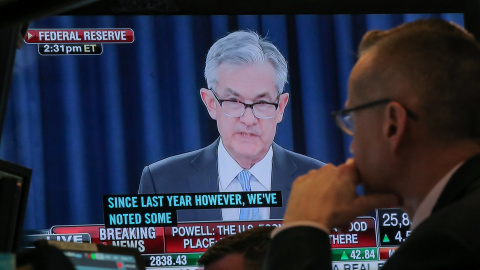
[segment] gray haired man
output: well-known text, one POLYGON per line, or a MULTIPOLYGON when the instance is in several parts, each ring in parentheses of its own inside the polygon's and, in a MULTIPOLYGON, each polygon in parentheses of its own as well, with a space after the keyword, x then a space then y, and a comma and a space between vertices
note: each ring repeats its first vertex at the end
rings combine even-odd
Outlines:
MULTIPOLYGON (((255 191, 282 191, 283 201, 287 201, 291 184, 296 177, 324 165, 320 161, 288 151, 273 142, 277 124, 281 122, 290 95, 284 92, 288 72, 286 60, 273 44, 253 32, 237 31, 226 36, 215 42, 208 52, 205 69, 205 76, 208 87, 200 90, 201 97, 211 118, 216 120, 220 138, 205 148, 165 159, 145 167, 140 184, 139 193, 222 192, 255 191)), ((186 210, 178 211, 178 221, 231 220, 242 220, 282 218, 285 208, 234 209, 186 210)))

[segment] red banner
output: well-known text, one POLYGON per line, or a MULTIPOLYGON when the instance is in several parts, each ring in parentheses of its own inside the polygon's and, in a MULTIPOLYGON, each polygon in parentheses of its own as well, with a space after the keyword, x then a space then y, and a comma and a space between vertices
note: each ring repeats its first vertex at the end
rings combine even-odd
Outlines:
POLYGON ((332 248, 345 248, 368 247, 376 247, 376 241, 375 222, 374 218, 367 217, 365 218, 358 218, 351 222, 350 226, 348 231, 344 233, 336 232, 332 232, 330 235, 330 242, 332 248))
POLYGON ((239 222, 217 222, 191 223, 179 224, 175 227, 165 227, 165 244, 167 253, 201 252, 203 252, 210 246, 219 240, 229 235, 236 234, 255 227, 262 226, 271 226, 280 227, 283 221, 243 221, 239 222))
MULTIPOLYGON (((55 226, 50 230, 54 234, 73 234, 86 233, 90 234, 92 243, 99 243, 117 246, 138 248, 141 253, 148 254, 175 253, 182 253, 203 252, 209 247, 219 240, 229 235, 236 234, 255 227, 262 226, 269 226, 280 227, 284 221, 278 220, 269 220, 267 221, 242 221, 220 222, 180 223, 174 227, 146 227, 124 228, 106 228, 102 225, 68 226, 55 226)), ((376 247, 375 223, 373 218, 358 218, 351 222, 349 230, 345 233, 334 232, 330 235, 330 239, 332 248, 376 247)))
POLYGON ((24 39, 25 43, 38 44, 53 43, 57 44, 64 43, 79 43, 77 44, 86 43, 132 43, 134 40, 134 33, 132 29, 33 29, 27 31, 24 39))
POLYGON ((106 245, 137 248, 142 253, 158 254, 167 252, 165 250, 164 227, 148 227, 126 228, 106 228, 102 225, 86 225, 84 226, 54 226, 51 230, 53 234, 71 234, 86 233, 90 234, 92 243, 100 243, 106 245))
POLYGON ((380 247, 379 250, 379 260, 386 260, 390 258, 393 254, 396 251, 397 247, 380 247))

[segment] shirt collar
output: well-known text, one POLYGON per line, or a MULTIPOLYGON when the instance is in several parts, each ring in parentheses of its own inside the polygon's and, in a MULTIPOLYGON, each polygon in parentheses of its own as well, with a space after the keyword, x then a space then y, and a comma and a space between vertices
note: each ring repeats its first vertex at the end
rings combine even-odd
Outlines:
MULTIPOLYGON (((218 148, 218 169, 220 185, 220 191, 224 190, 228 187, 235 178, 243 169, 230 155, 225 148, 221 139, 221 137, 218 148)), ((271 190, 271 178, 272 166, 273 150, 271 145, 266 155, 258 162, 248 170, 267 190, 271 190)))
POLYGON ((452 168, 447 174, 443 176, 437 184, 431 189, 427 195, 423 200, 416 211, 412 219, 412 224, 410 229, 413 230, 421 223, 427 218, 429 217, 433 209, 433 208, 445 187, 452 176, 464 162, 461 162, 452 168))

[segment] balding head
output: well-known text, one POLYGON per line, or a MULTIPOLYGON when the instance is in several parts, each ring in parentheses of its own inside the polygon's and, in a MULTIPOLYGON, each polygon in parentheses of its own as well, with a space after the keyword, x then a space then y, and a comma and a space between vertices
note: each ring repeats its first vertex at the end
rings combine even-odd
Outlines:
POLYGON ((353 78, 351 83, 355 84, 355 89, 360 89, 362 93, 356 94, 377 98, 392 98, 417 112, 426 125, 429 136, 444 140, 469 140, 480 141, 480 71, 480 47, 471 34, 456 25, 437 19, 427 19, 405 24, 388 31, 370 31, 364 37, 359 47, 360 62, 365 62, 362 74, 357 78, 353 78))

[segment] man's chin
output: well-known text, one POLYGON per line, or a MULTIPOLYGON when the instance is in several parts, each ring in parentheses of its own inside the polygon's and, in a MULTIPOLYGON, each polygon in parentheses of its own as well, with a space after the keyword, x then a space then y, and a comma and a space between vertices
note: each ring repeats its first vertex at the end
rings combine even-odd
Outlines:
POLYGON ((364 193, 367 195, 383 193, 391 193, 391 191, 386 191, 388 190, 377 187, 373 187, 369 185, 365 184, 363 184, 359 186, 362 188, 363 188, 364 193))
POLYGON ((398 208, 402 208, 403 204, 400 196, 396 192, 389 190, 385 188, 373 188, 369 186, 365 185, 361 185, 364 193, 365 195, 384 194, 393 194, 400 198, 399 204, 391 207, 398 208))
POLYGON ((243 147, 239 146, 241 147, 239 147, 235 149, 238 156, 242 157, 245 159, 256 159, 256 157, 260 156, 260 150, 259 152, 258 148, 245 146, 243 147))
POLYGON ((244 159, 251 159, 249 160, 258 159, 260 156, 260 160, 266 153, 266 152, 262 154, 262 148, 257 144, 251 143, 239 142, 234 145, 233 149, 234 151, 238 157, 242 157, 244 159))

